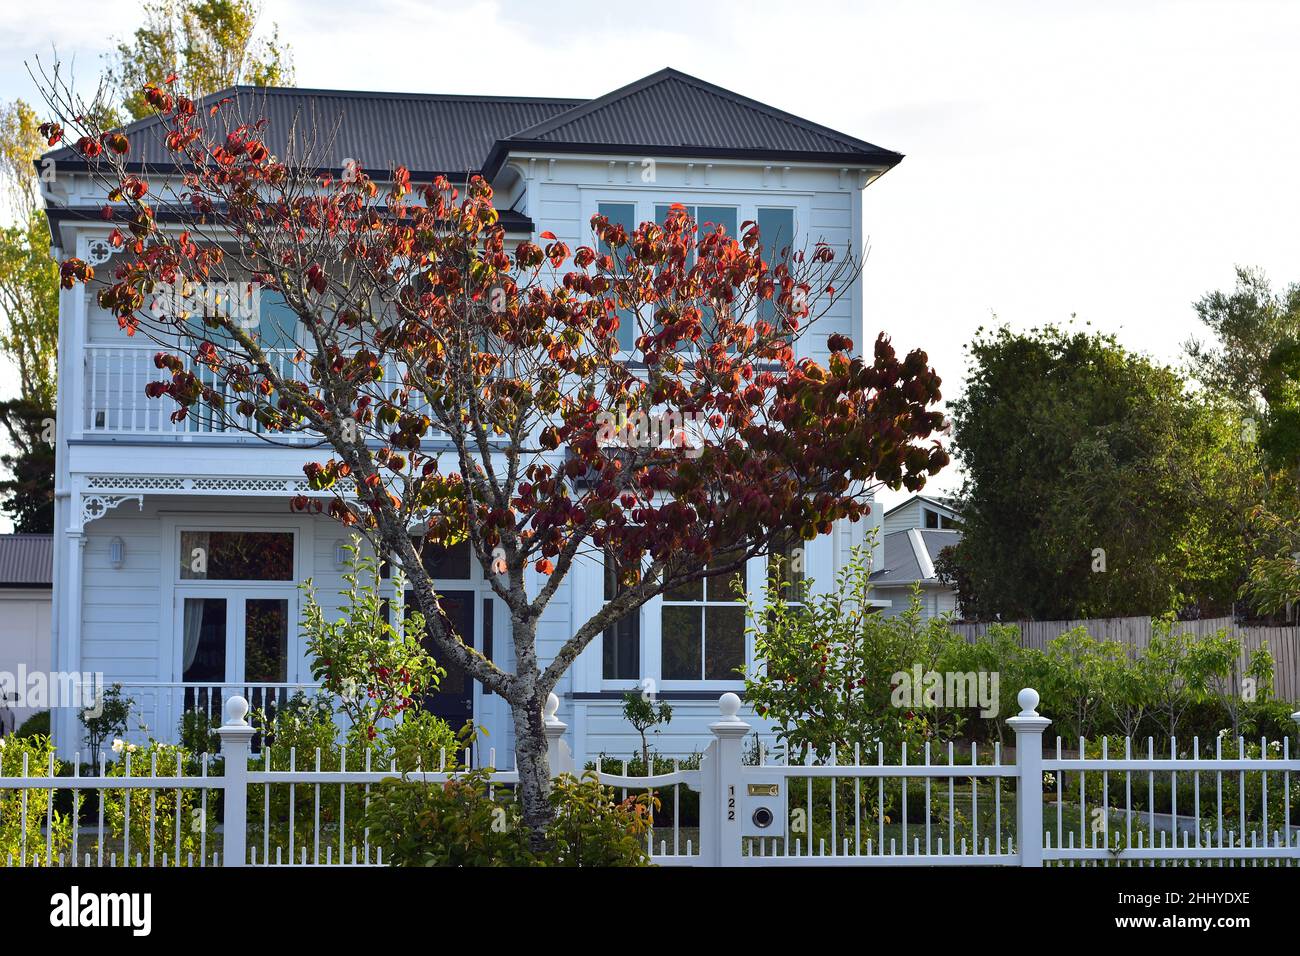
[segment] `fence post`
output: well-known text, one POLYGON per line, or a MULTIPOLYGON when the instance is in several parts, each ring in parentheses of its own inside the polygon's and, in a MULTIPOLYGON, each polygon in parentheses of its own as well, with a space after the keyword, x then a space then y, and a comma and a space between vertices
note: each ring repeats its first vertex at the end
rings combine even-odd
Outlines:
POLYGON ((249 711, 249 704, 243 697, 236 695, 226 700, 223 713, 223 724, 216 730, 220 738, 224 774, 222 788, 224 792, 222 865, 228 867, 245 866, 247 858, 247 779, 251 740, 256 731, 245 719, 249 711))
POLYGON ((1043 856, 1043 830, 1042 735, 1051 721, 1037 713, 1036 708, 1040 700, 1038 692, 1031 688, 1024 688, 1019 692, 1017 700, 1022 709, 1018 715, 1006 720, 1016 733, 1017 794, 1017 838, 1021 867, 1041 867, 1043 856))
POLYGON ((543 710, 543 728, 547 739, 548 763, 552 777, 574 772, 574 763, 571 751, 563 739, 568 726, 558 719, 557 713, 560 703, 556 693, 550 692, 543 710))
POLYGON ((736 694, 729 692, 721 696, 718 703, 721 719, 708 726, 715 738, 710 769, 705 777, 701 798, 701 864, 707 866, 740 866, 742 861, 741 812, 743 803, 742 759, 743 739, 751 730, 750 726, 737 716, 742 702, 736 694))

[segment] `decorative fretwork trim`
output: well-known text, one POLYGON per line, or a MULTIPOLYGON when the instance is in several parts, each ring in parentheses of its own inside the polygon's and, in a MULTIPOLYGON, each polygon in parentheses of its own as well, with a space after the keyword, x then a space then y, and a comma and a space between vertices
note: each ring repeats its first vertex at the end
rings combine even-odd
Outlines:
POLYGON ((135 500, 143 511, 143 494, 92 494, 82 496, 80 502, 80 523, 82 527, 89 522, 101 517, 124 502, 130 500, 135 500))
POLYGON ((293 495, 310 493, 306 478, 254 478, 234 476, 216 477, 186 477, 171 475, 91 475, 86 478, 86 488, 93 491, 101 490, 187 494, 199 494, 217 492, 246 495, 293 495))

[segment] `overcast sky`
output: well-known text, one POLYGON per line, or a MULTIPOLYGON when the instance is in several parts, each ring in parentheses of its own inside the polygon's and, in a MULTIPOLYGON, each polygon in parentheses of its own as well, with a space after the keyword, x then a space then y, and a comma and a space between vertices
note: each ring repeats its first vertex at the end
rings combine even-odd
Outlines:
MULTIPOLYGON (((960 392, 964 343, 994 316, 1017 327, 1067 320, 1072 313, 1134 348, 1173 362, 1196 325, 1191 303, 1207 290, 1231 285, 1233 264, 1261 265, 1278 284, 1300 279, 1300 54, 1300 4, 1292 2, 869 2, 805 4, 750 2, 566 3, 450 3, 409 0, 266 0, 262 17, 292 43, 299 85, 373 90, 594 97, 668 65, 906 155, 906 160, 865 192, 866 228, 872 249, 865 276, 868 329, 890 332, 899 349, 926 348, 952 396, 960 392)), ((85 80, 97 73, 110 35, 127 33, 138 23, 137 0, 49 0, 41 5, 8 3, 0 19, 0 94, 34 98, 22 61, 55 46, 85 80)))

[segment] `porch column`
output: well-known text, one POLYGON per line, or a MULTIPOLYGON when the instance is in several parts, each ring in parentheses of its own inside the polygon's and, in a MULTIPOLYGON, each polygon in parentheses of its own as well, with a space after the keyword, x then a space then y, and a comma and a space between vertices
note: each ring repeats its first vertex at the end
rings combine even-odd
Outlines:
MULTIPOLYGON (((84 551, 87 540, 83 529, 73 526, 65 532, 67 546, 65 566, 67 573, 63 582, 61 619, 65 637, 63 648, 67 653, 59 653, 56 669, 72 674, 79 674, 83 669, 81 665, 81 640, 84 551)), ((69 757, 83 748, 82 727, 77 717, 77 707, 63 705, 54 709, 51 715, 57 715, 57 719, 52 721, 52 732, 56 737, 55 743, 63 754, 69 757)), ((74 522, 78 504, 77 499, 74 495, 69 502, 74 522)))

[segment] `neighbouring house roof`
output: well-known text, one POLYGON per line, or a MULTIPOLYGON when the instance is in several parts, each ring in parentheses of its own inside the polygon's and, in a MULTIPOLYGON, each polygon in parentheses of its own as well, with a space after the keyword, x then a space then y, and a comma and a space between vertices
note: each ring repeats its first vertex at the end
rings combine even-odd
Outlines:
MULTIPOLYGON (((227 99, 236 101, 217 114, 224 128, 266 117, 262 138, 272 152, 283 157, 301 157, 317 169, 340 169, 348 158, 371 170, 384 170, 401 163, 419 180, 438 173, 459 177, 478 170, 493 176, 510 152, 532 148, 555 152, 584 152, 672 155, 717 155, 893 167, 903 156, 753 100, 675 70, 665 69, 593 100, 388 93, 292 88, 233 87, 202 99, 200 110, 227 99)), ((155 132, 162 127, 156 116, 123 127, 132 141, 132 165, 138 169, 171 167, 172 156, 155 132)), ((67 169, 86 168, 86 162, 68 146, 42 156, 67 169)))
POLYGON ((2 534, 0 538, 0 588, 47 588, 52 586, 53 564, 53 536, 49 534, 2 534))
POLYGON ((943 548, 957 544, 961 537, 961 532, 955 530, 923 529, 910 529, 886 534, 883 539, 883 567, 870 575, 870 581, 873 587, 910 586, 915 583, 934 585, 940 583, 934 572, 934 563, 943 548))

